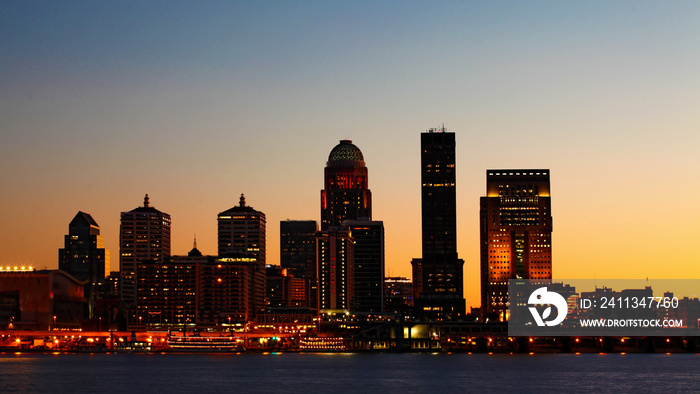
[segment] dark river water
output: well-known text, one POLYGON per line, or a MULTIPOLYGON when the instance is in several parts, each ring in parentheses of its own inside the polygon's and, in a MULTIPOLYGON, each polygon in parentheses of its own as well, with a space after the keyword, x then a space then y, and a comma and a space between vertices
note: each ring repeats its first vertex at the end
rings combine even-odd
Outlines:
POLYGON ((700 391, 700 354, 538 354, 534 355, 476 354, 242 354, 65 354, 0 353, 0 392, 232 392, 308 393, 323 392, 389 393, 500 392, 586 392, 590 391, 617 392, 700 391))

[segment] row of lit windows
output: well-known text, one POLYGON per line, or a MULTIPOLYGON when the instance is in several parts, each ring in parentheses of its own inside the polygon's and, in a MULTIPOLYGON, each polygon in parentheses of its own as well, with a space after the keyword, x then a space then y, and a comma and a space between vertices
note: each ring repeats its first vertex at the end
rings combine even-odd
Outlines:
POLYGON ((549 172, 544 172, 501 172, 488 172, 489 177, 490 176, 514 176, 512 175, 521 176, 547 176, 549 172))

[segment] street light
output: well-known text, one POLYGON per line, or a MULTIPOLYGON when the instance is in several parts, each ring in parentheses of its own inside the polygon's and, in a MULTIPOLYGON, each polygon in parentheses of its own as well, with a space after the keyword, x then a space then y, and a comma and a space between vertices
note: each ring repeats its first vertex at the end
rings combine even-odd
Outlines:
POLYGON ((142 316, 139 316, 139 329, 142 329, 142 322, 141 324, 142 320, 142 316))
POLYGON ((53 323, 54 323, 53 328, 55 331, 56 327, 56 323, 57 317, 55 314, 53 317, 53 323))
POLYGON ((98 318, 99 326, 98 331, 101 331, 101 322, 102 318, 100 317, 98 318))

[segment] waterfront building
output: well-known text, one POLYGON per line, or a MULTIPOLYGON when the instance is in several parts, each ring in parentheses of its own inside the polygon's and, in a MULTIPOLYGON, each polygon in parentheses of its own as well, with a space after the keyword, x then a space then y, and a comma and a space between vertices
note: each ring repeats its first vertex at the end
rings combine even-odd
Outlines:
POLYGON ((242 253, 231 253, 199 264, 198 285, 198 306, 197 325, 201 327, 220 328, 227 324, 244 324, 253 320, 256 314, 264 308, 265 288, 265 269, 254 256, 242 253))
POLYGON ((508 279, 552 280, 552 228, 550 182, 550 173, 547 169, 529 170, 505 169, 507 170, 487 170, 487 193, 480 200, 481 290, 481 307, 482 319, 505 321, 508 317, 508 279))
POLYGON ((384 280, 385 262, 384 239, 384 226, 382 221, 358 220, 347 220, 342 222, 342 228, 349 230, 354 242, 353 266, 354 276, 354 292, 351 310, 355 312, 380 313, 384 311, 384 280))
POLYGON ((266 307, 286 307, 287 305, 289 287, 287 282, 288 274, 287 269, 281 267, 276 265, 267 265, 266 268, 265 303, 266 307))
POLYGON ((198 324, 212 326, 230 322, 242 324, 253 319, 256 313, 265 307, 266 218, 264 213, 246 205, 245 195, 241 194, 238 205, 218 214, 218 257, 215 262, 200 265, 200 282, 198 324))
POLYGON ((465 301, 463 297, 463 260, 458 258, 456 235, 456 200, 455 133, 447 132, 444 127, 440 129, 431 129, 421 134, 421 172, 422 258, 412 260, 416 314, 420 318, 439 321, 457 318, 465 314, 465 301))
POLYGON ((289 307, 315 308, 317 304, 312 304, 315 300, 315 294, 311 293, 317 291, 317 285, 312 283, 311 279, 297 278, 290 275, 290 278, 288 283, 289 293, 287 303, 289 307))
POLYGON ((85 312, 87 301, 84 295, 86 281, 81 281, 62 270, 36 270, 32 267, 14 266, 0 266, 0 329, 29 330, 78 329, 85 316, 85 312))
POLYGON ((404 277, 385 277, 384 294, 384 310, 388 313, 410 313, 413 309, 414 305, 413 298, 413 283, 411 279, 404 277))
POLYGON ((59 249, 59 269, 64 271, 80 281, 86 281, 85 295, 87 299, 87 318, 91 319, 95 317, 96 306, 100 291, 105 282, 105 277, 110 268, 109 251, 104 248, 104 241, 100 233, 100 227, 89 213, 79 211, 69 224, 69 230, 64 239, 64 248, 59 249))
MULTIPOLYGON (((678 299, 678 308, 668 308, 661 314, 661 318, 677 320, 682 320, 687 328, 694 329, 700 328, 700 319, 697 318, 700 316, 700 300, 696 297, 686 297, 688 296, 678 299)), ((664 299, 673 300, 674 296, 673 292, 664 292, 664 299)))
POLYGON ((137 284, 138 280, 138 264, 142 261, 162 261, 171 254, 171 219, 169 214, 160 211, 150 205, 148 193, 144 199, 144 205, 130 211, 121 213, 120 236, 120 261, 121 283, 121 297, 128 307, 136 307, 138 298, 137 284))
POLYGON ((269 307, 256 315, 256 323, 258 327, 262 326, 268 329, 271 328, 280 332, 295 332, 307 334, 315 330, 317 313, 312 309, 300 307, 286 307, 282 308, 276 307, 269 307))
POLYGON ((216 260, 216 256, 204 256, 196 247, 196 240, 193 249, 185 256, 172 256, 163 260, 144 260, 139 262, 138 269, 138 289, 139 299, 137 305, 137 319, 130 319, 130 329, 144 329, 155 330, 180 329, 188 325, 194 325, 197 320, 197 302, 199 265, 216 260))
POLYGON ((350 311, 354 290, 354 244, 349 230, 333 229, 316 233, 316 257, 318 268, 317 276, 318 280, 318 310, 323 311, 329 310, 336 311, 350 311))
MULTIPOLYGON (((317 273, 328 273, 330 268, 320 266, 325 263, 318 257, 324 257, 327 263, 343 260, 346 272, 338 272, 341 278, 346 278, 342 285, 349 290, 352 286, 352 293, 339 298, 335 305, 345 305, 341 307, 328 307, 331 294, 321 288, 322 278, 318 277, 319 289, 316 293, 328 297, 317 302, 321 309, 349 309, 353 311, 381 313, 383 309, 384 243, 384 229, 382 221, 372 221, 371 192, 368 187, 368 172, 362 151, 349 140, 342 140, 330 152, 324 171, 324 188, 321 192, 321 230, 328 233, 320 236, 317 232, 317 273), (342 248, 328 249, 327 253, 333 252, 338 255, 331 256, 320 253, 318 248, 330 245, 323 240, 332 238, 341 245, 347 242, 353 244, 352 253, 341 256, 342 248)), ((334 293, 334 298, 342 293, 334 293)), ((335 271, 341 266, 335 265, 335 271)))
POLYGON ((296 307, 309 308, 309 288, 308 284, 309 280, 302 278, 297 278, 289 272, 289 270, 276 265, 266 265, 266 308, 285 308, 296 307))
POLYGON ((293 305, 316 309, 318 300, 316 298, 317 293, 316 244, 315 234, 318 230, 318 223, 313 220, 286 220, 280 222, 280 267, 287 269, 296 279, 293 284, 294 288, 293 305), (298 298, 303 296, 307 299, 298 298))
POLYGON ((204 255, 197 249, 195 240, 194 248, 185 256, 172 256, 163 260, 143 260, 138 263, 138 292, 139 296, 135 316, 129 318, 128 326, 129 330, 165 330, 189 328, 196 326, 203 329, 212 328, 220 329, 234 325, 243 325, 253 319, 257 312, 265 308, 265 271, 254 256, 242 253, 229 253, 224 256, 214 256, 204 255))
POLYGON ((264 268, 266 261, 266 218, 264 213, 256 210, 251 207, 246 205, 245 197, 242 193, 239 200, 239 205, 219 213, 217 217, 218 227, 218 255, 223 256, 230 253, 245 254, 252 256, 264 268))
POLYGON ((293 275, 298 278, 304 278, 311 279, 315 278, 315 234, 318 230, 317 222, 313 220, 286 220, 280 222, 280 263, 281 267, 287 269, 293 275))

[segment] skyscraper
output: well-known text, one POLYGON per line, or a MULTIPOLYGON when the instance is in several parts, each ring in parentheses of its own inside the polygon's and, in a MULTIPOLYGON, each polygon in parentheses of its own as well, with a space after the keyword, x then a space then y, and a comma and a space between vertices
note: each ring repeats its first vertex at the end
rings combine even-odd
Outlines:
POLYGON ((354 244, 349 230, 335 229, 334 230, 318 231, 316 237, 317 241, 318 287, 318 309, 326 311, 347 311, 351 308, 354 289, 354 244))
POLYGON ((342 227, 349 230, 354 241, 354 265, 354 292, 351 310, 358 312, 379 313, 383 312, 384 300, 384 272, 385 264, 384 241, 384 226, 382 221, 356 220, 347 220, 342 223, 342 227))
POLYGON ((280 267, 287 269, 295 278, 293 282, 294 293, 292 297, 294 306, 304 306, 315 309, 319 306, 317 298, 318 292, 317 270, 316 263, 316 233, 318 229, 317 221, 312 220, 288 220, 280 222, 280 267))
POLYGON ((123 301, 132 306, 136 306, 138 299, 137 283, 138 277, 138 263, 145 260, 163 261, 164 258, 170 256, 171 250, 171 219, 169 214, 160 211, 149 205, 149 194, 145 194, 143 207, 138 207, 131 211, 121 213, 120 240, 121 297, 123 301))
POLYGON ((371 192, 368 188, 368 174, 363 155, 359 148, 353 144, 351 140, 342 140, 331 150, 324 172, 324 188, 321 192, 321 230, 326 230, 332 226, 339 226, 343 220, 356 220, 364 217, 370 220, 372 216, 371 203, 371 192))
POLYGON ((456 248, 456 210, 455 133, 447 132, 443 129, 431 129, 421 134, 421 176, 422 186, 421 190, 422 212, 422 259, 416 259, 412 261, 417 298, 415 302, 417 316, 433 320, 441 320, 453 318, 465 313, 465 302, 463 296, 463 260, 459 259, 456 248))
POLYGON ((200 319, 207 324, 217 321, 222 322, 224 318, 240 323, 251 320, 260 309, 264 308, 265 292, 266 240, 266 217, 264 213, 246 205, 245 196, 241 194, 238 205, 218 214, 218 249, 219 257, 214 264, 201 265, 200 289, 210 289, 200 291, 200 319))
POLYGON ((253 256, 257 259, 257 263, 264 267, 266 263, 266 221, 265 214, 246 205, 245 197, 242 193, 239 200, 239 205, 231 208, 218 214, 218 253, 220 257, 231 253, 241 253, 253 256))
POLYGON ((94 317, 99 288, 103 285, 110 266, 109 251, 104 248, 103 238, 100 234, 100 227, 89 213, 79 211, 69 225, 69 231, 64 240, 64 248, 59 249, 59 268, 81 281, 87 281, 85 289, 85 296, 87 300, 88 310, 86 316, 90 319, 94 317))
POLYGON ((549 170, 539 170, 487 170, 487 195, 480 200, 481 287, 482 318, 506 320, 508 308, 508 279, 552 279, 551 241, 552 225, 549 170))
POLYGON ((311 279, 315 278, 315 234, 318 229, 317 222, 313 220, 286 220, 280 222, 280 264, 282 268, 288 269, 291 274, 298 278, 302 278, 311 279))
MULTIPOLYGON (((381 312, 383 307, 384 247, 384 232, 383 221, 372 221, 371 192, 368 187, 368 172, 362 152, 349 140, 343 140, 331 150, 324 172, 324 188, 321 192, 321 232, 332 232, 319 237, 317 234, 317 241, 340 236, 344 243, 345 231, 352 246, 352 253, 346 256, 325 256, 325 260, 318 260, 318 273, 326 272, 326 268, 320 266, 326 261, 346 259, 345 266, 348 272, 353 272, 347 283, 352 289, 352 294, 348 296, 351 301, 345 308, 360 312, 381 312)), ((323 279, 319 277, 319 294, 323 294, 324 288, 320 287, 323 279)), ((331 249, 327 251, 342 252, 340 248, 331 249)))

